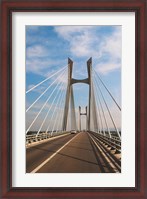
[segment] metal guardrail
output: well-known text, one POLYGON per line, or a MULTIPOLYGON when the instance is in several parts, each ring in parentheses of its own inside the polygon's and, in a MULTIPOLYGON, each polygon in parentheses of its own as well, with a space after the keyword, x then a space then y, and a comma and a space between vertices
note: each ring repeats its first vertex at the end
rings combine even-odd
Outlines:
POLYGON ((116 136, 111 135, 111 137, 112 139, 120 141, 120 138, 116 136))
MULTIPOLYGON (((107 145, 113 149, 116 149, 117 152, 121 153, 121 141, 118 137, 114 136, 111 137, 111 138, 107 136, 105 136, 101 134, 94 132, 91 131, 90 133, 91 133, 96 137, 102 142, 107 145)), ((50 133, 41 133, 37 135, 36 134, 30 135, 26 135, 26 145, 28 145, 32 143, 41 141, 47 139, 57 136, 64 134, 69 133, 68 131, 61 131, 57 132, 53 132, 52 134, 50 133)))
POLYGON ((36 134, 30 135, 26 135, 26 145, 36 142, 37 142, 47 139, 58 136, 64 134, 69 133, 66 131, 61 131, 59 132, 53 132, 52 134, 50 133, 41 133, 37 135, 36 134))
POLYGON ((107 147, 111 147, 111 149, 116 149, 117 152, 121 153, 121 141, 118 137, 114 136, 111 137, 111 138, 95 132, 91 132, 91 133, 105 144, 109 146, 107 147))

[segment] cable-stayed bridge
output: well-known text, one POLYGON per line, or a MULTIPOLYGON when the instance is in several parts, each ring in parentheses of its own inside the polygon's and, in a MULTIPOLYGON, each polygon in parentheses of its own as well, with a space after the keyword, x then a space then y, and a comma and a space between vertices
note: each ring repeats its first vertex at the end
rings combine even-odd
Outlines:
MULTIPOLYGON (((73 61, 68 58, 68 65, 53 73, 45 79, 32 87, 26 91, 26 98, 28 97, 32 98, 31 103, 26 105, 26 118, 27 122, 26 127, 26 172, 33 173, 39 172, 40 173, 64 173, 110 173, 121 172, 121 134, 120 127, 117 123, 117 119, 111 109, 110 105, 113 103, 119 118, 121 115, 121 108, 108 88, 92 66, 92 57, 87 62, 87 78, 83 79, 75 79, 73 76, 73 61), (75 107, 75 103, 74 90, 73 86, 78 83, 87 84, 88 86, 88 98, 86 107, 80 107, 82 106, 75 107), (109 97, 105 97, 104 92, 106 92, 109 97), (34 94, 38 91, 39 95, 34 94)), ((82 95, 81 91, 78 95, 82 95)))

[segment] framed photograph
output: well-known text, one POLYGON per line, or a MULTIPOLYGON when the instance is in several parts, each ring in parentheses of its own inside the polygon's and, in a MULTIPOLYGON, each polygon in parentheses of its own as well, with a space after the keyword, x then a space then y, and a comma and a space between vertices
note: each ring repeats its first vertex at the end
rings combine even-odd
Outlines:
POLYGON ((145 132, 146 106, 145 100, 146 72, 145 68, 147 47, 146 42, 147 29, 146 22, 147 9, 145 0, 119 1, 57 1, 26 1, 9 0, 1 2, 1 24, 2 28, 1 35, 1 64, 1 119, 1 198, 17 198, 21 197, 30 198, 137 198, 145 199, 147 195, 147 184, 146 180, 147 170, 145 151, 147 149, 145 144, 146 140, 145 132))

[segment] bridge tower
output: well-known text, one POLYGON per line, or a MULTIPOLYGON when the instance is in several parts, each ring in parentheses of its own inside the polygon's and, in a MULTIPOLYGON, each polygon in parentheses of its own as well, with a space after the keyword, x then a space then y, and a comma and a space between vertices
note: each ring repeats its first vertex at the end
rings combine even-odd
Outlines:
POLYGON ((89 99, 87 111, 87 130, 91 131, 91 123, 92 117, 93 115, 93 119, 94 129, 97 130, 98 128, 97 119, 96 108, 94 91, 93 87, 92 76, 92 58, 91 58, 87 61, 87 65, 88 77, 84 79, 74 79, 72 76, 73 62, 69 57, 68 59, 68 83, 66 92, 66 96, 64 110, 63 125, 62 127, 63 131, 66 131, 67 127, 67 121, 69 109, 69 103, 71 106, 71 128, 73 129, 77 129, 75 111, 74 99, 73 92, 73 84, 78 83, 84 83, 89 85, 89 99))
POLYGON ((85 108, 85 112, 83 114, 81 111, 81 106, 79 106, 79 129, 81 132, 81 115, 85 115, 86 117, 86 131, 87 129, 87 105, 85 108))

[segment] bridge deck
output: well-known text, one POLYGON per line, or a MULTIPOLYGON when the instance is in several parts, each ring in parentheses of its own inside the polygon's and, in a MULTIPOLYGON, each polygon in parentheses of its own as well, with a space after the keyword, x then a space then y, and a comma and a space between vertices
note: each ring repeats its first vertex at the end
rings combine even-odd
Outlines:
POLYGON ((96 138, 91 134, 86 132, 82 132, 77 134, 71 134, 40 144, 27 149, 26 152, 26 172, 50 173, 107 173, 120 172, 120 170, 116 168, 112 161, 108 158, 103 149, 101 145, 97 143, 96 138))

